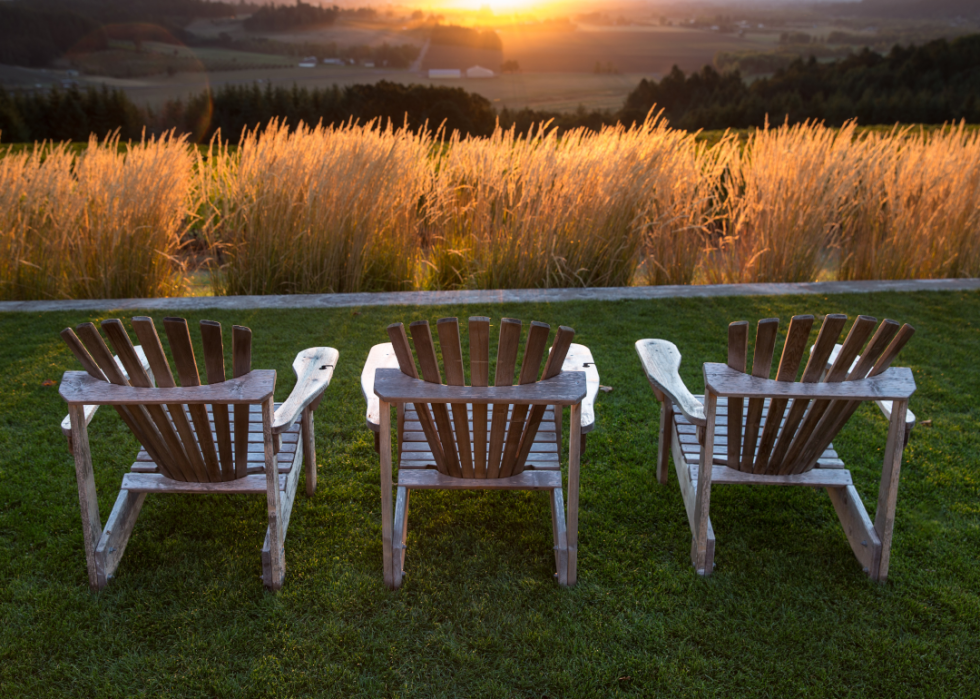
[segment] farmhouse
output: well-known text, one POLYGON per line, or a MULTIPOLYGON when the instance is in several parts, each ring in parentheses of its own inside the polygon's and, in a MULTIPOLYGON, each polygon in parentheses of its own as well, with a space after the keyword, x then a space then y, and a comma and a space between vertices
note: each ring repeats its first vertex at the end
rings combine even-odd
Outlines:
POLYGON ((462 71, 458 69, 430 69, 427 76, 431 79, 458 79, 462 77, 462 71))
POLYGON ((495 73, 491 70, 478 65, 474 65, 466 70, 466 78, 490 78, 495 77, 495 73))

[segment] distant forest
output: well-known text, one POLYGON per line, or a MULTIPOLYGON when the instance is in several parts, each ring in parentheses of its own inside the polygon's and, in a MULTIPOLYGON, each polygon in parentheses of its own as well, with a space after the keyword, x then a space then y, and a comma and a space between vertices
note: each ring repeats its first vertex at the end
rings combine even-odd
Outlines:
POLYGON ((741 128, 762 125, 768 115, 770 121, 818 119, 835 126, 855 117, 861 124, 925 123, 931 124, 963 120, 980 124, 980 35, 970 35, 950 41, 938 40, 916 47, 896 46, 885 56, 866 49, 850 57, 828 63, 799 59, 770 77, 747 84, 737 72, 721 74, 709 66, 686 77, 677 67, 660 81, 643 80, 629 96, 617 117, 628 122, 641 119, 654 104, 664 109, 673 126, 689 129, 741 128))
POLYGON ((174 128, 199 140, 208 140, 219 127, 226 138, 237 139, 242 129, 260 126, 277 116, 289 122, 340 124, 352 118, 362 121, 378 118, 414 128, 445 126, 466 135, 481 136, 491 132, 496 122, 526 133, 533 125, 549 119, 560 129, 583 127, 597 130, 608 124, 641 122, 652 108, 662 109, 673 126, 690 130, 755 127, 787 120, 792 124, 813 118, 835 126, 855 117, 862 125, 905 123, 937 124, 962 120, 980 124, 980 34, 949 41, 939 40, 917 47, 896 47, 885 56, 868 50, 830 64, 801 59, 770 77, 747 84, 738 73, 720 73, 709 66, 688 76, 676 68, 660 81, 644 80, 634 89, 619 112, 578 112, 562 114, 523 109, 495 111, 487 98, 455 88, 389 83, 312 90, 266 86, 225 87, 188 100, 171 102, 158 112, 137 108, 124 93, 109 89, 81 91, 77 89, 10 93, 0 90, 0 129, 4 143, 40 140, 85 140, 92 131, 100 137, 117 128, 124 138, 137 138, 145 127, 150 134, 174 128))
POLYGON ((321 25, 333 25, 340 11, 336 7, 326 8, 297 1, 295 5, 265 5, 261 7, 245 20, 243 25, 246 30, 253 31, 283 31, 299 27, 309 27, 321 25))

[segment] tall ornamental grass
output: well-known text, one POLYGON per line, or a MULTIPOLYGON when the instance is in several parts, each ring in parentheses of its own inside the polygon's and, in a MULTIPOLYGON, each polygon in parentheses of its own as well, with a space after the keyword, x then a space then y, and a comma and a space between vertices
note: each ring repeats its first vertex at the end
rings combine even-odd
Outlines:
POLYGON ((854 168, 855 123, 837 130, 806 123, 789 127, 760 129, 752 133, 742 150, 725 147, 726 165, 718 180, 719 195, 720 234, 702 260, 704 280, 710 283, 798 282, 815 280, 826 261, 835 231, 839 228, 843 204, 856 189, 860 168, 854 168))
POLYGON ((840 243, 840 265, 836 276, 841 279, 893 279, 971 277, 980 276, 980 131, 969 132, 961 125, 930 134, 911 128, 870 135, 853 146, 853 160, 859 173, 856 189, 844 204, 845 222, 840 243))
POLYGON ((676 158, 691 147, 691 136, 667 129, 664 122, 654 119, 637 128, 607 127, 597 134, 579 129, 561 136, 543 127, 525 138, 499 128, 489 139, 463 139, 453 137, 438 164, 428 208, 430 250, 425 260, 429 272, 424 278, 429 288, 504 288, 613 286, 630 285, 651 221, 673 216, 673 202, 668 214, 656 211, 650 204, 660 198, 669 203, 676 158))
POLYGON ((116 139, 90 142, 77 156, 67 144, 41 145, 0 156, 0 299, 146 297, 179 294, 184 287, 182 243, 192 225, 207 244, 213 289, 218 294, 304 293, 467 288, 519 288, 953 277, 980 276, 980 132, 956 125, 932 132, 906 128, 860 134, 853 123, 833 130, 814 123, 759 129, 743 141, 728 133, 710 147, 652 115, 642 126, 558 133, 544 125, 525 138, 499 128, 487 139, 369 125, 288 128, 280 122, 243 134, 236 149, 216 140, 205 159, 181 139, 170 136, 122 145, 116 139))
POLYGON ((413 288, 419 251, 418 234, 420 200, 430 188, 432 140, 428 135, 366 125, 288 129, 274 120, 266 129, 246 133, 234 153, 219 144, 212 149, 200 188, 211 212, 207 229, 218 256, 212 280, 218 294, 285 294, 399 290, 413 288))
POLYGON ((185 229, 192 216, 193 193, 192 176, 197 156, 182 139, 169 136, 120 145, 116 137, 99 143, 94 137, 78 156, 65 144, 35 144, 34 148, 0 157, 0 299, 44 299, 154 297, 180 294, 184 284, 183 268, 176 258, 185 229))

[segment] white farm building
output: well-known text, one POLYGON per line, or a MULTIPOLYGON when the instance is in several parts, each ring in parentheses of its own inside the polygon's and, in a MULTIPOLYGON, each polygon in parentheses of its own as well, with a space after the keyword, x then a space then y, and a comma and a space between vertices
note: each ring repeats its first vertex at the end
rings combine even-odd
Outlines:
POLYGON ((462 77, 462 72, 458 69, 430 69, 427 76, 431 79, 458 79, 462 77))
POLYGON ((466 78, 491 78, 495 76, 495 72, 491 70, 478 65, 474 65, 466 70, 466 78))

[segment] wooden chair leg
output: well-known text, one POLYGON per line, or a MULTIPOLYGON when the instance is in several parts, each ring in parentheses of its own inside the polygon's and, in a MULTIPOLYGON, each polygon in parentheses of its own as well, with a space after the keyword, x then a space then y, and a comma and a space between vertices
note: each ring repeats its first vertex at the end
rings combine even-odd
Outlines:
POLYGON ((394 576, 393 555, 393 530, 392 493, 392 465, 390 404, 381 400, 379 404, 380 418, 379 440, 381 495, 381 511, 383 546, 383 576, 385 585, 390 589, 396 589, 394 576))
POLYGON ((410 490, 404 487, 398 487, 395 503, 393 540, 393 574, 394 588, 398 589, 401 585, 404 574, 404 566, 406 551, 408 514, 409 510, 410 490))
POLYGON ((96 548, 102 533, 94 475, 83 405, 69 405, 69 413, 72 435, 71 443, 75 466, 81 516, 84 547, 86 556, 87 571, 91 589, 96 592, 106 584, 105 580, 99 581, 96 548))
POLYGON ((694 515, 694 536, 692 542, 691 556, 692 562, 698 574, 704 576, 710 575, 713 570, 713 546, 708 546, 710 496, 712 476, 712 468, 714 436, 717 406, 717 396, 707 390, 705 410, 707 421, 705 428, 705 440, 701 449, 694 515))
POLYGON ((121 489, 96 548, 96 556, 97 574, 100 588, 105 586, 114 575, 124 553, 140 511, 146 497, 146 493, 135 493, 121 489))
POLYGON ((279 487, 278 461, 274 447, 272 429, 274 414, 273 400, 271 396, 262 406, 264 452, 265 460, 265 470, 267 482, 267 504, 269 523, 268 535, 270 544, 268 569, 264 577, 265 586, 273 591, 281 590, 285 569, 283 541, 283 525, 282 506, 279 487))
POLYGON ((306 479, 306 493, 308 497, 312 497, 315 493, 317 482, 317 469, 315 449, 315 439, 313 413, 312 407, 308 407, 303 410, 301 421, 305 471, 306 479))
POLYGON ((556 577, 560 585, 568 586, 568 561, 567 530, 565 518, 565 509, 562 489, 556 488, 548 493, 552 516, 554 549, 556 569, 556 577))
POLYGON ((888 574, 895 516, 901 464, 903 453, 908 401, 896 399, 893 403, 887 439, 874 528, 881 542, 881 550, 876 581, 885 582, 888 574))
POLYGON ((878 579, 881 551, 881 541, 856 489, 851 485, 846 487, 826 489, 841 523, 852 550, 867 574, 873 579, 878 579))
POLYGON ((567 584, 571 586, 576 584, 577 578, 577 559, 579 492, 581 441, 581 404, 575 404, 570 407, 568 486, 567 541, 567 584))
POLYGON ((673 404, 668 400, 664 400, 661 404, 659 436, 658 441, 657 479, 660 484, 666 484, 668 481, 668 462, 671 450, 671 440, 673 413, 673 404))

